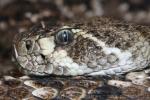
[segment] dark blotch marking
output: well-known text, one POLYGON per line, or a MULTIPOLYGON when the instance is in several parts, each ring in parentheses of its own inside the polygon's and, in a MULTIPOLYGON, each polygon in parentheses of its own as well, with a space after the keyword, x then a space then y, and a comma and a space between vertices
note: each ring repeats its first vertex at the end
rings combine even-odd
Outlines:
POLYGON ((122 93, 121 89, 113 86, 107 85, 103 85, 105 86, 99 87, 95 89, 89 94, 88 94, 86 98, 90 98, 88 99, 93 98, 95 98, 99 100, 106 100, 109 96, 113 95, 114 96, 118 96, 122 95, 122 93))
POLYGON ((29 92, 26 88, 22 87, 16 87, 18 88, 13 88, 9 90, 8 89, 8 94, 9 96, 14 98, 15 99, 22 99, 26 97, 29 93, 29 92))
POLYGON ((18 86, 22 83, 18 80, 12 79, 10 80, 4 80, 4 83, 5 85, 13 87, 13 88, 18 86))

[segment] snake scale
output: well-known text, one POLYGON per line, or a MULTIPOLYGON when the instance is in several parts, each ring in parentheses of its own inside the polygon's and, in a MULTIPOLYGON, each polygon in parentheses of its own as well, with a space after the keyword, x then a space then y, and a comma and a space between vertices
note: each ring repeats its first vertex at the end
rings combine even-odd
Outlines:
POLYGON ((42 23, 33 27, 28 31, 20 33, 15 36, 13 43, 14 55, 21 71, 27 75, 32 75, 32 77, 26 76, 16 78, 9 76, 5 76, 1 79, 0 84, 0 99, 4 100, 37 100, 42 99, 51 100, 49 99, 58 100, 106 100, 104 99, 113 100, 142 99, 148 100, 150 96, 150 92, 145 92, 150 83, 147 81, 144 86, 140 86, 136 85, 129 81, 122 81, 106 80, 99 76, 108 76, 124 74, 130 72, 144 69, 149 66, 150 62, 150 28, 147 26, 143 26, 131 24, 108 18, 99 17, 95 17, 87 20, 77 20, 69 22, 59 22, 55 23, 51 22, 47 23, 41 22, 42 23), (116 86, 111 86, 110 83, 115 83, 116 86), (123 84, 121 88, 118 84, 123 84))

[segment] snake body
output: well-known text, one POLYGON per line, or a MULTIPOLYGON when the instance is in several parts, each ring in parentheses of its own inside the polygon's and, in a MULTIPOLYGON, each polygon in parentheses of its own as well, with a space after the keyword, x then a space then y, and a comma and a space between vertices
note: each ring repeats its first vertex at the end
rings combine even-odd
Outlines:
POLYGON ((116 75, 125 73, 130 71, 139 70, 147 67, 150 63, 150 29, 148 26, 144 26, 129 24, 125 22, 120 22, 120 21, 102 17, 98 18, 97 17, 84 21, 78 20, 70 22, 58 23, 53 23, 51 22, 47 24, 41 24, 34 27, 30 30, 26 32, 18 34, 15 38, 13 48, 14 46, 14 51, 15 57, 20 66, 24 73, 28 74, 39 75, 43 76, 52 74, 59 75, 73 76, 80 75, 116 75))

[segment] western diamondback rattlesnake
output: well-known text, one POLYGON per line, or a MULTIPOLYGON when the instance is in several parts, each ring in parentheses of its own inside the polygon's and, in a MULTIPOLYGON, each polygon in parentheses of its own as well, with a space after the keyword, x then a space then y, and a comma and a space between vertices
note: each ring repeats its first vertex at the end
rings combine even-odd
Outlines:
POLYGON ((55 25, 48 26, 44 24, 38 27, 32 29, 28 32, 18 35, 15 40, 14 46, 14 50, 16 59, 26 73, 36 75, 47 75, 51 74, 62 75, 110 75, 122 74, 130 71, 142 69, 148 66, 150 62, 150 39, 149 37, 150 31, 149 27, 143 26, 137 26, 125 23, 122 23, 118 21, 113 21, 108 18, 96 18, 88 20, 82 23, 81 22, 63 23, 55 23, 55 25))
POLYGON ((108 18, 93 18, 81 22, 81 20, 65 23, 42 23, 34 27, 27 32, 21 33, 15 37, 13 46, 14 50, 14 55, 21 71, 28 75, 37 75, 33 77, 26 76, 15 78, 11 76, 4 76, 0 81, 0 99, 4 100, 13 99, 34 100, 43 99, 50 100, 48 99, 59 100, 90 100, 94 99, 98 100, 103 99, 113 100, 120 99, 140 99, 149 100, 150 94, 149 89, 150 85, 149 76, 147 71, 137 72, 132 72, 130 71, 140 70, 146 68, 150 62, 150 28, 147 26, 141 26, 129 24, 123 22, 112 20, 108 18), (103 75, 109 76, 123 74, 128 72, 131 72, 123 78, 118 78, 107 80, 107 78, 101 78, 96 76, 103 75), (70 77, 73 76, 77 76, 78 75, 83 75, 76 77, 70 77))

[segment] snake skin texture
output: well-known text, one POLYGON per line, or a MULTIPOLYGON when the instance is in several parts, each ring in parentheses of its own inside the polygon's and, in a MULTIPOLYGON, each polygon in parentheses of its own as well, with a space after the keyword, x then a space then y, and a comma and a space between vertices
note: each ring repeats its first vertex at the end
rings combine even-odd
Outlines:
POLYGON ((108 18, 97 17, 82 21, 85 19, 76 20, 71 22, 59 23, 51 23, 53 22, 46 23, 42 23, 32 28, 28 31, 17 35, 14 40, 14 46, 13 44, 15 58, 23 72, 27 74, 38 75, 43 76, 52 74, 59 75, 71 76, 82 75, 114 75, 123 74, 131 71, 140 70, 147 67, 150 63, 150 27, 131 24, 127 24, 126 22, 121 22, 117 20, 113 20, 108 18))
MULTIPOLYGON (((140 85, 134 84, 130 81, 112 80, 111 79, 107 80, 107 78, 95 77, 75 77, 58 77, 54 76, 44 77, 33 77, 25 76, 14 78, 16 77, 9 76, 5 76, 2 78, 0 78, 0 100, 149 100, 150 96, 150 91, 148 91, 148 87, 150 86, 150 81, 145 81, 143 85, 140 85)), ((136 80, 138 80, 137 77, 136 80)))

